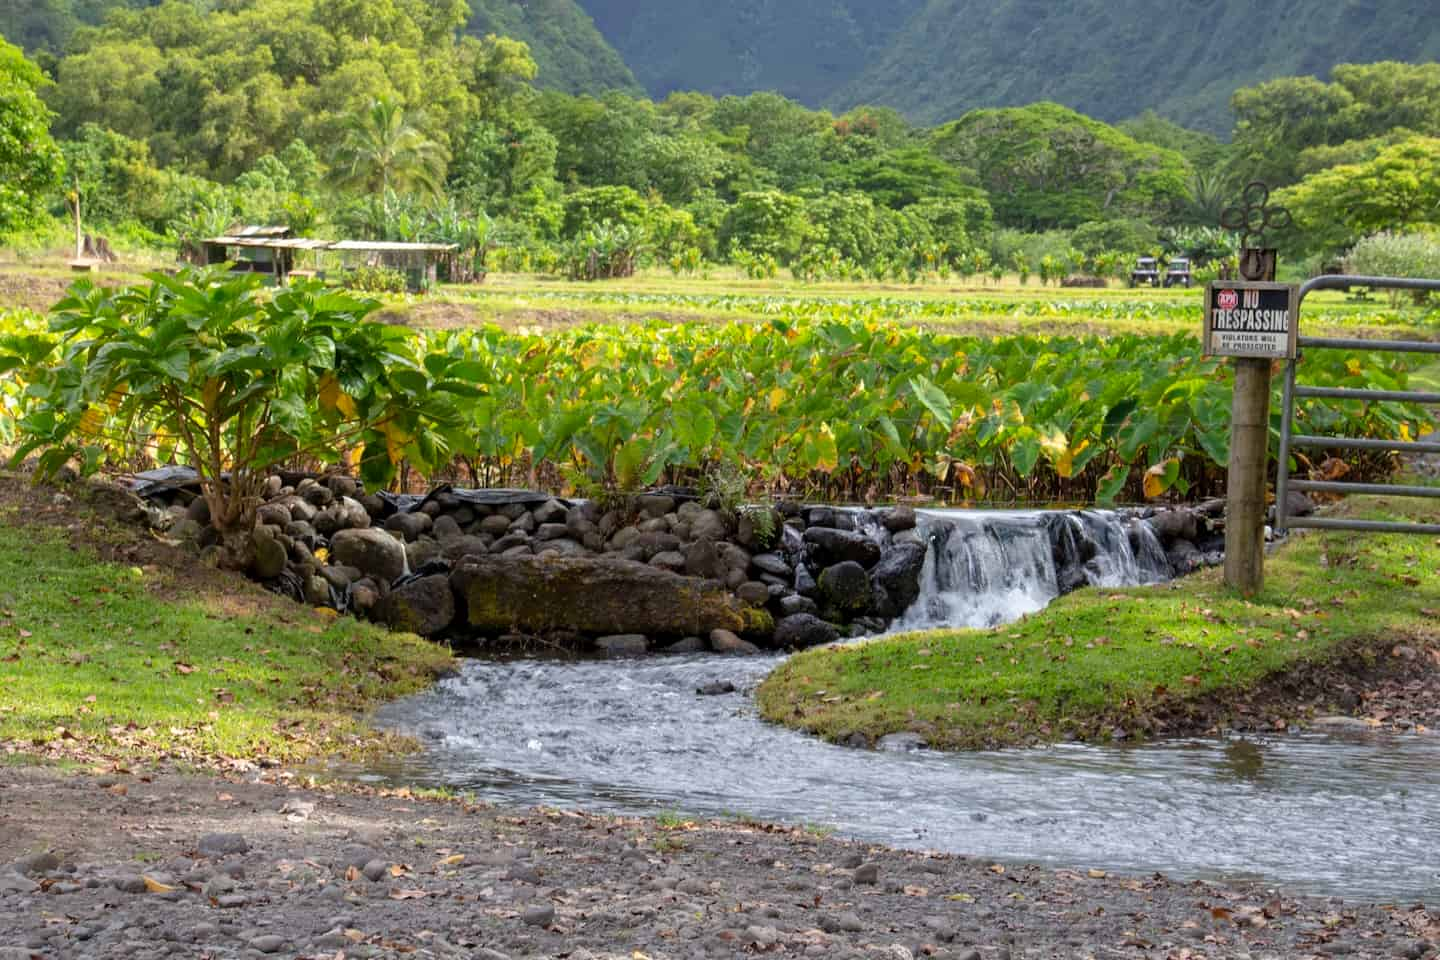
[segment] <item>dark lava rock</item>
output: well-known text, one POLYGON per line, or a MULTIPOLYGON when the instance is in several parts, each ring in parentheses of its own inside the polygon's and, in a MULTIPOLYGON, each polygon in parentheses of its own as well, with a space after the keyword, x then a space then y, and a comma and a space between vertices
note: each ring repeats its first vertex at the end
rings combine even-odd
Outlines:
POLYGON ((540 525, 566 522, 568 510, 565 506, 556 500, 550 499, 532 511, 535 522, 540 525))
POLYGON ((1165 551, 1173 576, 1183 576, 1189 574, 1203 565, 1203 558, 1197 547, 1188 540, 1177 540, 1165 551))
POLYGON ((442 515, 433 521, 432 534, 439 540, 443 542, 460 537, 464 535, 461 525, 452 515, 442 515))
POLYGON ((703 696, 714 696, 730 694, 736 692, 736 687, 729 681, 715 681, 697 688, 697 694, 703 696))
POLYGON ((379 618, 393 629, 409 631, 427 637, 440 632, 450 625, 455 618, 456 608, 448 574, 437 574, 408 582, 392 591, 378 606, 379 618))
POLYGON ((869 578, 864 567, 854 561, 845 561, 828 567, 822 571, 818 581, 821 596, 828 605, 843 612, 853 614, 865 611, 870 605, 872 590, 869 578))
POLYGON ((442 543, 444 555, 453 563, 457 563, 466 556, 484 556, 490 552, 490 542, 483 537, 471 535, 465 535, 449 539, 442 543))
POLYGON ((839 632, 835 626, 811 614, 801 613, 782 618, 775 626, 774 643, 780 647, 793 647, 799 649, 834 642, 839 639, 839 632))
POLYGON ((760 648, 753 644, 741 638, 731 631, 723 629, 717 629, 710 632, 710 647, 715 653, 751 656, 761 653, 760 648))
POLYGON ((796 566, 794 585, 795 593, 812 598, 818 594, 818 585, 809 570, 803 565, 796 566))
POLYGON ((646 551, 647 559, 661 553, 670 552, 678 552, 681 546, 679 538, 667 532, 641 532, 635 542, 646 551))
POLYGON ((751 557, 751 564, 761 572, 784 578, 787 582, 794 576, 794 569, 778 553, 762 553, 751 557))
POLYGON ((666 495, 647 494, 636 497, 636 508, 647 517, 653 518, 662 517, 666 514, 674 512, 676 506, 674 498, 666 495))
POLYGON ((770 587, 764 583, 753 581, 748 581, 742 584, 735 591, 736 595, 741 601, 754 606, 762 606, 769 602, 770 596, 770 587))
POLYGON ((827 528, 833 527, 835 522, 835 511, 828 507, 813 507, 805 512, 805 519, 807 526, 827 528))
POLYGON ((388 584, 403 575, 405 571, 406 558, 404 545, 387 531, 371 527, 357 530, 346 530, 336 533, 331 542, 331 557, 336 563, 357 568, 366 575, 388 584))
POLYGON ((812 599, 796 594, 792 594, 781 598, 779 604, 781 615, 785 617, 803 613, 818 614, 818 606, 812 599))
POLYGON ((811 527, 804 532, 804 540, 809 548, 809 553, 816 566, 823 568, 847 561, 856 562, 868 570, 881 560, 881 549, 878 543, 861 534, 834 529, 811 527))
POLYGON ((254 540, 254 556, 251 566, 251 572, 256 579, 267 580, 276 578, 285 570, 288 560, 288 553, 283 544, 273 538, 257 536, 254 540))
POLYGON ((547 903, 526 908, 521 917, 523 924, 537 926, 547 926, 554 920, 555 912, 553 905, 547 903))
MULTIPOLYGON (((293 521, 290 512, 285 506, 278 504, 262 504, 256 511, 256 519, 258 523, 274 525, 283 528, 293 521)), ((202 504, 206 502, 203 498, 197 498, 196 502, 202 504)), ((202 524, 209 521, 196 521, 202 524)), ((208 509, 204 512, 208 514, 208 509)))
POLYGON ((634 634, 603 636, 595 639, 593 643, 596 650, 609 657, 628 657, 644 655, 648 650, 648 640, 644 635, 634 634))
POLYGON ((664 648, 661 652, 669 654, 694 654, 708 651, 709 647, 704 640, 698 637, 687 637, 664 648))
POLYGON ((687 573, 692 576, 708 579, 720 579, 724 569, 713 540, 699 540, 689 546, 684 552, 687 573))
POLYGON ((707 539, 717 541, 724 540, 728 534, 728 526, 720 513, 713 510, 703 510, 690 519, 691 536, 697 540, 707 539))
POLYGON ((1169 547, 1177 540, 1194 541, 1198 534, 1198 526, 1196 514, 1188 509, 1180 508, 1160 511, 1148 519, 1152 531, 1165 547, 1169 547))
POLYGON ((887 530, 894 533, 912 529, 916 526, 917 520, 914 509, 906 505, 899 505, 881 512, 881 521, 887 530))
POLYGON ((744 631, 747 619, 739 604, 716 585, 642 564, 613 559, 551 556, 500 558, 492 556, 468 559, 457 567, 450 580, 456 593, 464 599, 470 626, 489 633, 523 632, 543 635, 562 628, 597 635, 640 633, 653 636, 700 635, 716 628, 744 631))
POLYGON ((919 597, 921 576, 928 547, 919 543, 896 543, 889 547, 871 573, 873 582, 885 590, 893 604, 896 613, 904 612, 919 597))
POLYGON ((510 526, 511 520, 501 515, 492 515, 484 518, 479 522, 479 532, 486 533, 499 537, 508 533, 510 526))

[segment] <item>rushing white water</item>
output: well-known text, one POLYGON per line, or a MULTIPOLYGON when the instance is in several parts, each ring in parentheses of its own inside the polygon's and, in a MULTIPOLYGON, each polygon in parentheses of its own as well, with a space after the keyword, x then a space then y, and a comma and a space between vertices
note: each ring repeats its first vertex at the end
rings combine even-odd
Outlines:
POLYGON ((1051 513, 948 510, 920 511, 918 532, 929 546, 921 576, 920 596, 891 628, 896 631, 952 626, 993 626, 1040 610, 1062 592, 1062 572, 1086 584, 1107 588, 1161 582, 1170 576, 1164 550, 1146 522, 1098 511, 1051 513))
MULTIPOLYGON (((1432 838, 1440 835, 1440 738, 1419 736, 1346 739, 1318 735, 1192 740, 1127 747, 1080 746, 956 754, 851 750, 760 721, 747 694, 783 657, 651 657, 637 660, 466 662, 457 676, 380 712, 382 722, 421 736, 428 750, 355 773, 362 778, 453 785, 499 802, 553 804, 640 814, 668 808, 716 816, 736 812, 785 821, 826 823, 853 837, 994 857, 1209 878, 1262 878, 1305 891, 1371 899, 1440 897, 1440 865, 1432 838), (696 696, 697 688, 728 679, 741 695, 696 696)), ((1116 586, 1165 580, 1169 571, 1148 524, 1113 513, 923 511, 917 533, 929 543, 919 598, 899 626, 992 625, 1039 609, 1065 589, 1080 585, 1116 586)), ((883 541, 890 534, 862 523, 860 530, 883 541)))

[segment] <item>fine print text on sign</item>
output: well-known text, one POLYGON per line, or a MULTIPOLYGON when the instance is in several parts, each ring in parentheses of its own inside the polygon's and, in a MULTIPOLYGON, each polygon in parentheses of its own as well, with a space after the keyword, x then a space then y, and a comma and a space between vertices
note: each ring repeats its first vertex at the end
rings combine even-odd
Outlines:
POLYGON ((1265 358, 1295 358, 1298 329, 1299 285, 1253 281, 1224 281, 1208 284, 1205 299, 1204 349, 1205 355, 1265 358))

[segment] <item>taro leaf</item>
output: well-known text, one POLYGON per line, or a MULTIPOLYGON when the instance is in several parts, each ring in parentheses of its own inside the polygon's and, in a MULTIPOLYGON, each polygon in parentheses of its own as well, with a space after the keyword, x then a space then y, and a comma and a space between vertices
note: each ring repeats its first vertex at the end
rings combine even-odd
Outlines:
POLYGON ((1112 466, 1100 480, 1096 492, 1096 501, 1105 504, 1113 503, 1124 487, 1129 478, 1130 468, 1122 464, 1117 464, 1112 466))
POLYGON ((910 378, 910 385, 916 397, 935 417, 941 426, 948 431, 951 427, 954 419, 949 399, 941 389, 921 374, 910 378))
POLYGON ((698 462, 702 454, 714 438, 717 427, 713 414, 705 406, 693 405, 677 411, 674 422, 675 434, 681 445, 686 448, 694 462, 698 462))
POLYGON ((1132 397, 1121 401, 1113 406, 1107 413, 1101 433, 1101 441, 1108 441, 1118 432, 1125 422, 1126 418, 1137 408, 1139 401, 1132 397))
POLYGON ((1032 473, 1040 455, 1041 449, 1040 443, 1033 431, 1028 431, 1027 435, 1017 441, 1012 449, 1012 460, 1016 471, 1021 478, 1028 478, 1032 473))

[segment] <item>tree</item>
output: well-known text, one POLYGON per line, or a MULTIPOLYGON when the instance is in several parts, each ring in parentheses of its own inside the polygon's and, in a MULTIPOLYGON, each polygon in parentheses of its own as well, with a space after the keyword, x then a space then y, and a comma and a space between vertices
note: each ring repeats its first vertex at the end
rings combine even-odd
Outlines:
POLYGON ((1026 107, 977 110, 932 132, 932 149, 942 159, 955 166, 975 170, 1001 224, 1030 230, 1072 227, 1087 221, 1130 216, 1162 221, 1183 205, 1189 167, 1183 157, 1171 150, 1139 143, 1112 127, 1054 103, 1037 103, 1026 107))
POLYGON ((1276 200, 1290 209, 1307 249, 1341 250, 1359 237, 1383 231, 1405 231, 1430 225, 1440 225, 1440 138, 1415 137, 1381 151, 1373 160, 1359 164, 1337 166, 1309 176, 1297 184, 1277 193, 1276 200))
POLYGON ((554 177, 558 142, 549 131, 529 117, 521 117, 503 123, 482 119, 474 121, 459 138, 450 173, 450 188, 468 207, 475 210, 508 211, 516 199, 537 191, 543 195, 552 195, 559 191, 554 177))
POLYGON ((393 100, 380 99, 373 102, 367 112, 351 118, 346 125, 346 134, 337 151, 331 173, 340 187, 382 194, 388 190, 423 193, 437 196, 441 193, 448 157, 443 147, 427 137, 406 115, 404 108, 393 100))
POLYGON ((775 190, 744 192, 729 210, 719 239, 723 247, 743 249, 752 253, 772 256, 784 263, 798 252, 808 231, 804 200, 775 190))
POLYGON ((27 60, 19 49, 0 38, 0 236, 30 223, 42 210, 47 197, 52 196, 60 182, 63 159, 49 132, 51 114, 36 92, 48 83, 37 66, 27 60))

